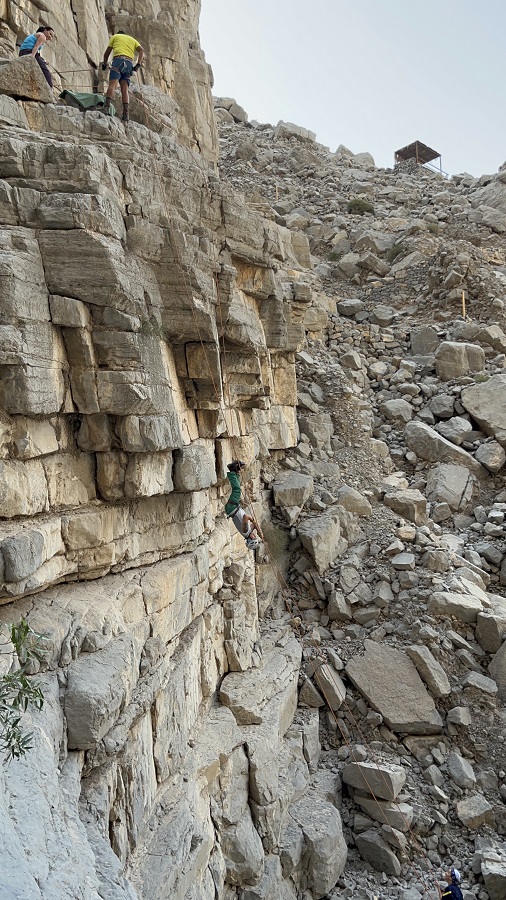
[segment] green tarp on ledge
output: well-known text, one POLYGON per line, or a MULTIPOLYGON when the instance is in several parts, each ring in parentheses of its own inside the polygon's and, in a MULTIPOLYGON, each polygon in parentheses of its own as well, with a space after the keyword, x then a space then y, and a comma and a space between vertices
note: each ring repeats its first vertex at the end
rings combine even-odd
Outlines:
MULTIPOLYGON (((105 102, 105 95, 96 93, 86 93, 69 90, 63 90, 59 96, 66 104, 74 107, 84 112, 88 110, 103 110, 105 102)), ((111 103, 108 114, 114 116, 116 112, 114 105, 111 103)))

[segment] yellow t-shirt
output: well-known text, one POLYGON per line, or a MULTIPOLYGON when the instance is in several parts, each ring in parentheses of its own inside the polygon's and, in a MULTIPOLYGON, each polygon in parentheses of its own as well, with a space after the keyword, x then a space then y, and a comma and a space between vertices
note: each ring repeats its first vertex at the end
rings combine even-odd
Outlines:
POLYGON ((141 45, 136 39, 126 34, 117 34, 112 36, 107 46, 113 49, 113 57, 124 56, 133 59, 136 51, 141 45))

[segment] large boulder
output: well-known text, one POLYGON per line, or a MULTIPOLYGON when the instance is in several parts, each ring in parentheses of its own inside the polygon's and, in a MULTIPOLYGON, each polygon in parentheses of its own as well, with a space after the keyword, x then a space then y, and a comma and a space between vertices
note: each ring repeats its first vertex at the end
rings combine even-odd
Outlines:
POLYGON ((345 766, 342 777, 344 783, 354 788, 365 791, 387 801, 391 801, 395 799, 402 789, 406 780, 406 771, 402 766, 391 764, 384 764, 361 762, 352 762, 345 766))
POLYGON ((483 605, 481 599, 477 596, 471 593, 460 593, 448 591, 436 591, 431 596, 429 600, 428 609, 429 614, 446 618, 454 617, 464 623, 473 624, 476 622, 478 614, 483 611, 483 605))
POLYGON ((466 451, 447 440, 436 432, 433 428, 421 422, 414 421, 407 424, 404 433, 405 442, 409 449, 415 452, 419 458, 432 462, 441 463, 441 462, 465 466, 471 472, 479 478, 486 475, 486 470, 466 451))
POLYGON ((140 653, 128 635, 122 635, 105 648, 94 653, 81 654, 76 660, 72 661, 68 669, 68 681, 65 696, 65 713, 67 721, 69 749, 83 750, 93 748, 96 744, 113 726, 125 705, 130 699, 132 691, 137 679, 140 653))
POLYGON ((355 842, 358 850, 363 859, 372 866, 375 870, 383 872, 387 875, 399 877, 401 870, 401 866, 399 861, 392 850, 375 829, 371 829, 355 836, 355 842))
POLYGON ((499 374, 493 376, 486 382, 469 386, 462 391, 461 401, 466 410, 480 426, 485 433, 494 437, 502 446, 506 448, 506 404, 504 400, 506 389, 506 374, 499 374))
POLYGON ((481 871, 490 900, 502 900, 506 895, 506 846, 501 847, 487 848, 481 852, 481 871))
POLYGON ((413 489, 406 489, 402 490, 393 490, 386 493, 384 499, 385 505, 401 516, 417 525, 422 525, 426 523, 427 519, 427 507, 426 500, 419 490, 413 489))
POLYGON ((274 479, 273 487, 274 501, 275 505, 282 508, 291 507, 295 507, 302 508, 307 500, 310 498, 314 490, 314 483, 311 476, 295 472, 282 473, 274 479))
POLYGON ((0 60, 0 94, 46 103, 55 103, 55 97, 45 78, 39 65, 33 56, 25 56, 14 60, 0 60))
POLYGON ((485 363, 485 354, 483 348, 478 345, 469 343, 444 341, 439 346, 435 354, 436 371, 439 378, 444 381, 454 380, 473 372, 479 372, 483 370, 485 363))
POLYGON ((381 643, 365 640, 365 655, 353 657, 346 666, 346 674, 372 707, 383 716, 386 724, 394 731, 411 734, 433 734, 441 731, 442 721, 435 707, 434 701, 426 689, 413 663, 405 653, 381 643))
POLYGON ((476 480, 466 466, 447 463, 439 463, 429 471, 427 478, 427 497, 434 502, 447 503, 451 510, 463 509, 471 501, 476 480))
POLYGON ((216 468, 214 450, 214 443, 211 441, 199 440, 177 451, 174 457, 174 486, 177 491, 199 491, 207 488, 216 482, 216 468))
POLYGON ((497 684, 499 696, 504 700, 506 700, 506 640, 495 654, 489 666, 489 671, 491 676, 497 684))
POLYGON ((345 550, 346 542, 341 537, 339 517, 337 513, 327 513, 307 519, 298 527, 299 538, 312 557, 318 570, 319 574, 323 574, 332 563, 345 550))
POLYGON ((340 814, 333 804, 316 795, 315 797, 305 797, 289 807, 290 816, 298 825, 302 833, 304 847, 302 859, 312 893, 315 898, 323 898, 334 886, 344 869, 347 856, 347 847, 343 834, 340 814))

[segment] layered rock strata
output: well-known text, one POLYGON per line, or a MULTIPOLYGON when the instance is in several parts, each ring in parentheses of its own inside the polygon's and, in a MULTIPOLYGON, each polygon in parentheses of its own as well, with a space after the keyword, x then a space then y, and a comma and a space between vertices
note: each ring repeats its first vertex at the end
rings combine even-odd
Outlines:
MULTIPOLYGON (((281 622, 262 639, 260 619, 278 587, 266 565, 257 567, 222 512, 228 461, 244 458, 258 495, 260 460, 296 444, 295 352, 303 345, 305 318, 313 307, 308 240, 255 214, 216 176, 217 139, 210 92, 211 75, 197 41, 199 2, 184 0, 141 8, 136 3, 90 7, 51 3, 42 14, 61 38, 47 57, 67 88, 74 86, 66 70, 86 69, 78 81, 92 86, 109 31, 122 27, 135 34, 147 49, 146 83, 133 98, 133 117, 146 123, 125 126, 99 113, 83 114, 61 105, 19 101, 2 95, 0 142, 0 483, 0 593, 3 624, 23 616, 44 636, 42 658, 31 666, 46 694, 43 712, 25 720, 34 733, 34 750, 7 771, 0 815, 8 848, 0 878, 2 896, 32 898, 111 897, 228 898, 259 883, 262 896, 296 897, 297 885, 320 897, 334 885, 347 857, 338 809, 339 779, 328 790, 315 776, 319 749, 317 716, 294 726, 300 647, 281 622), (296 806, 305 794, 312 808, 296 806)), ((3 52, 13 55, 15 42, 38 26, 38 6, 10 4, 2 30, 3 52)), ((262 494, 256 515, 267 517, 262 494)))

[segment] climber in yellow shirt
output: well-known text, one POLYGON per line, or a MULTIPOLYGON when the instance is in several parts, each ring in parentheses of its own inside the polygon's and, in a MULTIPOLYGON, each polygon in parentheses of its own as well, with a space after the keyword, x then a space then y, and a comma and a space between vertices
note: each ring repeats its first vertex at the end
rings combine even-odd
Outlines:
POLYGON ((138 41, 133 37, 120 30, 114 35, 112 36, 105 51, 102 66, 103 72, 107 67, 107 62, 112 52, 112 60, 108 90, 106 94, 105 111, 108 111, 116 89, 117 81, 120 85, 123 104, 123 110, 122 121, 127 122, 129 118, 129 86, 132 73, 140 68, 144 55, 144 50, 138 41), (134 66, 134 59, 136 52, 138 56, 137 62, 134 66))

